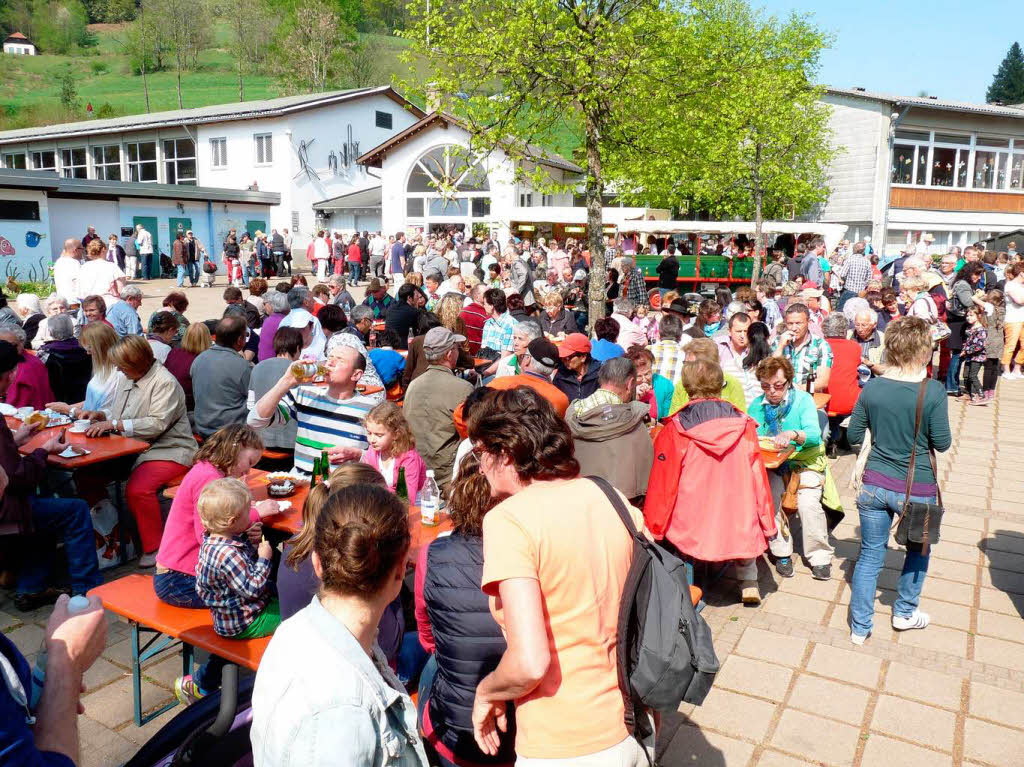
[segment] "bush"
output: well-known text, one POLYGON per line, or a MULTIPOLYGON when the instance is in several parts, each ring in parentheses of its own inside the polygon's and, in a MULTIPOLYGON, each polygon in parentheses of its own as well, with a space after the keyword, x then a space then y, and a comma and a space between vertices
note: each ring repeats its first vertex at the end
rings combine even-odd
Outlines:
POLYGON ((41 298, 45 298, 54 292, 54 286, 52 282, 26 282, 8 282, 5 287, 10 297, 15 297, 19 294, 25 293, 37 295, 41 298))
POLYGON ((109 102, 106 102, 99 106, 95 114, 96 118, 101 119, 111 118, 116 116, 114 109, 109 102))
POLYGON ((105 73, 109 71, 109 64, 105 61, 101 60, 97 60, 91 62, 90 66, 91 70, 94 74, 101 74, 105 73))

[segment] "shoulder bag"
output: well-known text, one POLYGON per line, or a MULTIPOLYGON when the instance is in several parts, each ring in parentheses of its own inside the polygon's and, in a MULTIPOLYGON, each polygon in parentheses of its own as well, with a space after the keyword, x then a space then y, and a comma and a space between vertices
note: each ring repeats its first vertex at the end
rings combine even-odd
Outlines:
POLYGON ((906 546, 910 543, 922 544, 922 554, 927 554, 931 544, 939 543, 941 518, 944 512, 934 450, 929 447, 929 456, 936 483, 937 503, 915 502, 910 501, 915 466, 917 439, 919 434, 922 419, 924 398, 929 379, 926 378, 920 383, 916 407, 914 433, 908 467, 905 499, 902 511, 895 525, 895 539, 897 544, 906 546))

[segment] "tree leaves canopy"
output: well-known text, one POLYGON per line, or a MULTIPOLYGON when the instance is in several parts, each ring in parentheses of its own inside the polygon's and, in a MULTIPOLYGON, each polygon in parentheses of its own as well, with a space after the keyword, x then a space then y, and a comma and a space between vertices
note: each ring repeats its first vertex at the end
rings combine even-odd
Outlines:
POLYGON ((992 83, 986 93, 986 101, 991 102, 997 101, 1007 104, 1019 104, 1024 103, 1024 53, 1019 43, 1014 42, 993 78, 992 83))

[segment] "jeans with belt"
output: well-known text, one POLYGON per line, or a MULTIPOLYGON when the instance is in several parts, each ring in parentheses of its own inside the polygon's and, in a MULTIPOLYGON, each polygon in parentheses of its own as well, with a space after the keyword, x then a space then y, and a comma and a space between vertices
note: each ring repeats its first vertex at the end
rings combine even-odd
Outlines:
MULTIPOLYGON (((864 485, 857 498, 861 535, 861 545, 852 580, 850 610, 852 632, 863 636, 870 632, 873 624, 875 594, 879 572, 883 565, 893 517, 902 511, 905 494, 873 485, 864 485)), ((909 543, 906 552, 898 585, 898 594, 891 613, 896 617, 910 617, 918 607, 930 556, 921 552, 921 544, 909 543)), ((926 496, 910 495, 911 501, 934 503, 936 495, 926 496)))

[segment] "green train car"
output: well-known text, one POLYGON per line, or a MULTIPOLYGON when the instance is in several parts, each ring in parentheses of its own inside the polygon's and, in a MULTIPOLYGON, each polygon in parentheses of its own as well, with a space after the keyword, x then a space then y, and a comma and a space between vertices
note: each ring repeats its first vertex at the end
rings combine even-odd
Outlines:
MULTIPOLYGON (((684 286, 695 283, 749 284, 753 275, 754 258, 730 258, 720 255, 676 255, 681 265, 677 283, 684 286)), ((657 266, 663 260, 661 256, 639 254, 635 257, 636 263, 643 273, 646 283, 656 283, 658 279, 657 266)), ((762 256, 762 272, 766 264, 762 256)))

